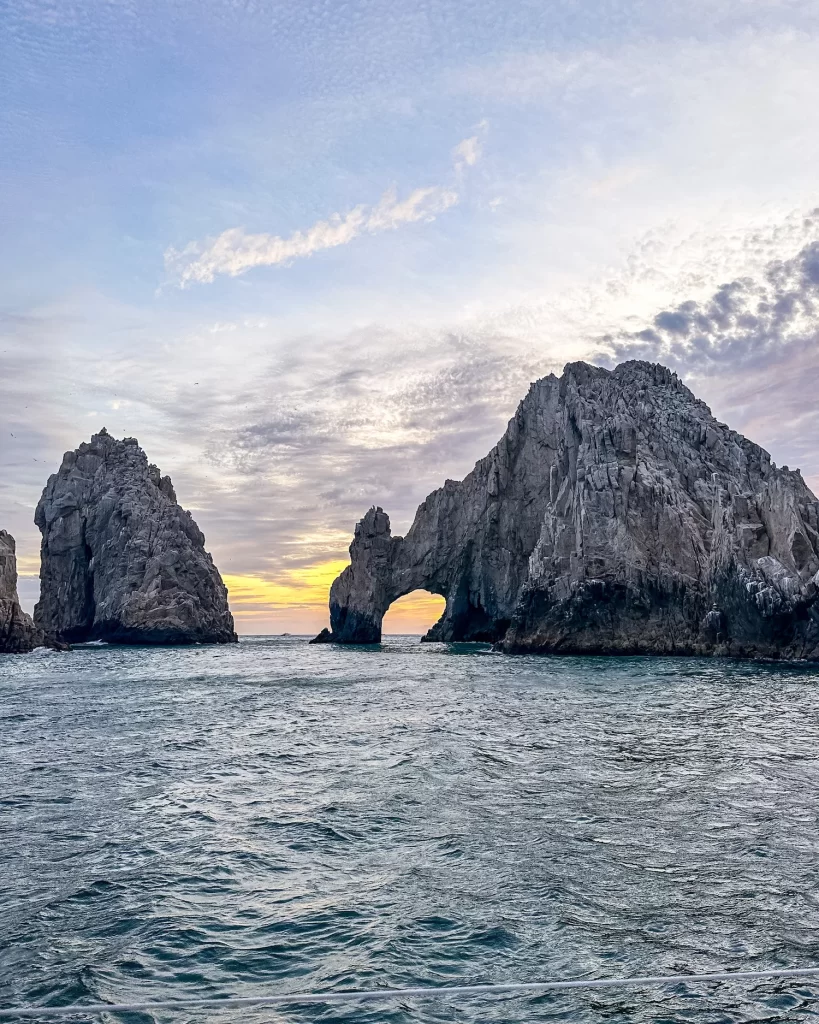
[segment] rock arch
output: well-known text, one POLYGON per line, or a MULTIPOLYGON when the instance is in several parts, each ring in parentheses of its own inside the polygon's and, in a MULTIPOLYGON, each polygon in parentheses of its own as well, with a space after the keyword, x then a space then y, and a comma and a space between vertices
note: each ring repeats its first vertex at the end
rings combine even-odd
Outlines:
POLYGON ((324 631, 320 638, 348 644, 370 644, 380 642, 383 616, 394 601, 419 589, 442 596, 446 603, 444 613, 423 639, 428 640, 498 640, 508 625, 508 620, 499 624, 496 616, 483 607, 480 594, 469 589, 469 572, 459 571, 469 567, 469 556, 454 561, 443 543, 431 543, 432 539, 410 531, 406 538, 392 536, 389 517, 381 507, 372 507, 357 525, 350 549, 351 563, 332 584, 330 595, 331 631, 324 631))
POLYGON ((378 507, 371 508, 355 529, 350 565, 333 583, 330 594, 330 627, 317 640, 351 643, 379 642, 383 615, 394 599, 419 588, 444 596, 447 608, 426 638, 446 641, 487 640, 513 652, 715 654, 819 659, 819 503, 798 472, 773 465, 767 452, 719 422, 667 367, 632 360, 611 370, 578 362, 533 384, 496 447, 460 482, 449 480, 421 503, 406 537, 391 537, 389 517, 378 507))

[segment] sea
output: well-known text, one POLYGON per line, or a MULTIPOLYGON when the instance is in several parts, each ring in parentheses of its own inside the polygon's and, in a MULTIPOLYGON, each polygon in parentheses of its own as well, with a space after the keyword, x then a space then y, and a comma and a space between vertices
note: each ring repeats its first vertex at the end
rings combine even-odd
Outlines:
MULTIPOLYGON (((481 645, 420 644, 418 637, 393 636, 372 647, 309 646, 305 637, 243 637, 238 645, 171 649, 88 645, 67 653, 41 651, 0 660, 0 1007, 450 985, 819 966, 819 666, 756 664, 714 659, 509 657, 481 645)), ((819 1020, 819 977, 498 996, 388 999, 380 1003, 171 1010, 109 1014, 101 1019, 143 1024, 272 1024, 284 1022, 773 1022, 819 1020)))

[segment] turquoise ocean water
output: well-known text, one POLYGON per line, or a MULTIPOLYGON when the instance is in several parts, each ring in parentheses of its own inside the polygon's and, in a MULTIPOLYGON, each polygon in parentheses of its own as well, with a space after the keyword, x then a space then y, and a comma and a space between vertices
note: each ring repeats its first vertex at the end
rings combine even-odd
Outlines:
MULTIPOLYGON (((819 964, 819 666, 776 666, 687 659, 509 658, 475 645, 420 645, 416 637, 393 637, 377 648, 310 647, 304 638, 250 638, 235 646, 158 649, 88 646, 67 654, 43 652, 0 660, 0 1004, 129 1001, 162 997, 563 978, 819 964)), ((819 980, 505 998, 254 1010, 182 1011, 128 1015, 128 1022, 403 1022, 438 1021, 721 1022, 817 1020, 819 980)))

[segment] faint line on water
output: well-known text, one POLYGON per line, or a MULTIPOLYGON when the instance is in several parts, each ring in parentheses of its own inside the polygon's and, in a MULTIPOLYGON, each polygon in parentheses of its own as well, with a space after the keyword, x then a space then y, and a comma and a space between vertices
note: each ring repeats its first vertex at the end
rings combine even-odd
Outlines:
POLYGON ((439 999, 460 996, 509 995, 582 989, 641 987, 651 985, 666 985, 690 982, 712 982, 804 977, 819 975, 819 967, 800 968, 628 977, 623 978, 556 980, 539 982, 483 984, 459 986, 428 986, 392 989, 348 990, 320 993, 313 992, 283 993, 254 997, 201 997, 116 1004, 77 1004, 62 1006, 28 1006, 0 1009, 0 1019, 11 1019, 81 1015, 99 1015, 105 1013, 150 1011, 154 1009, 256 1007, 290 1004, 333 1004, 348 1001, 370 1001, 399 998, 439 999))

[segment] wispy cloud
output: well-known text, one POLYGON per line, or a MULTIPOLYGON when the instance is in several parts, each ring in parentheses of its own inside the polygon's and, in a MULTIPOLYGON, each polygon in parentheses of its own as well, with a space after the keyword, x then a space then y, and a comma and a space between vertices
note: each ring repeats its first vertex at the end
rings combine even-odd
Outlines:
POLYGON ((457 173, 461 173, 467 168, 473 167, 481 157, 483 146, 482 136, 486 129, 487 121, 482 121, 478 127, 479 133, 464 139, 453 148, 452 153, 453 164, 457 173))
POLYGON ((359 206, 344 215, 337 213, 303 231, 297 231, 286 237, 263 233, 249 234, 242 228, 228 229, 214 239, 203 243, 191 243, 180 251, 170 248, 165 255, 166 267, 182 288, 194 283, 210 283, 220 274, 236 277, 255 267, 285 265, 318 252, 347 244, 361 235, 393 230, 404 224, 432 219, 458 202, 458 194, 453 189, 444 187, 417 188, 404 199, 399 200, 395 188, 388 189, 374 207, 359 206))
MULTIPOLYGON (((165 254, 165 267, 181 288, 197 283, 210 283, 219 275, 235 277, 255 267, 286 265, 319 252, 347 244, 363 235, 390 231, 411 223, 433 220, 458 202, 459 194, 452 185, 436 185, 417 188, 404 198, 399 198, 397 188, 393 186, 386 190, 374 206, 360 205, 345 213, 336 213, 304 230, 299 230, 286 237, 267 233, 252 234, 239 227, 227 229, 215 238, 200 242, 191 242, 180 250, 170 247, 165 254)), ((458 174, 477 163, 482 150, 479 134, 460 141, 452 150, 453 167, 458 174)))

